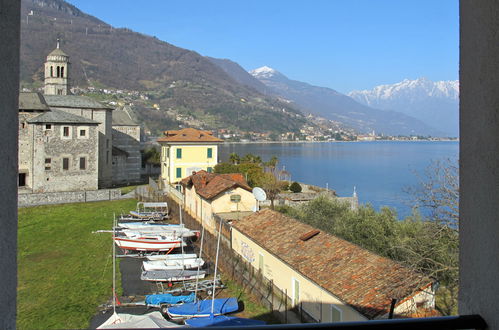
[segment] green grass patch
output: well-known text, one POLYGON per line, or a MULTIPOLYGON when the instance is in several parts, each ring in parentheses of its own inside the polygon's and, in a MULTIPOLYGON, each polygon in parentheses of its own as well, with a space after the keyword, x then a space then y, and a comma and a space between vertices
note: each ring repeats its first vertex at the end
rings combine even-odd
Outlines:
MULTIPOLYGON (((18 250, 17 329, 65 329, 88 328, 90 318, 97 312, 97 307, 111 298, 112 292, 112 250, 111 233, 93 234, 92 231, 111 228, 113 215, 135 209, 136 200, 128 199, 126 200, 42 206, 19 209, 18 250)), ((117 287, 121 288, 119 277, 117 287)))
POLYGON ((272 314, 271 310, 261 305, 254 296, 251 295, 246 292, 245 289, 236 282, 230 279, 230 277, 222 275, 222 281, 226 287, 223 291, 223 295, 227 297, 236 297, 240 301, 244 302, 244 311, 237 313, 237 316, 253 319, 262 320, 267 322, 267 324, 278 324, 280 323, 272 314))

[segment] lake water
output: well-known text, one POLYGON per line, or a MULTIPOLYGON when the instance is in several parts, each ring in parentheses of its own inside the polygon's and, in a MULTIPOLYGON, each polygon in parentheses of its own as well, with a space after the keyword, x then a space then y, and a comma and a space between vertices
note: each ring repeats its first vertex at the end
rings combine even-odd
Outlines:
POLYGON ((396 209, 401 218, 411 213, 411 202, 413 197, 404 191, 407 187, 418 185, 419 179, 416 173, 422 173, 430 164, 432 160, 438 160, 451 159, 457 162, 459 145, 456 141, 441 141, 437 142, 421 141, 377 141, 375 142, 346 142, 310 143, 242 144, 224 144, 219 149, 221 161, 228 161, 229 154, 234 152, 242 156, 248 153, 259 155, 265 162, 275 155, 279 160, 279 169, 285 168, 292 176, 292 180, 329 188, 335 190, 339 196, 351 196, 355 186, 360 203, 370 203, 377 209, 383 206, 388 206, 396 209))

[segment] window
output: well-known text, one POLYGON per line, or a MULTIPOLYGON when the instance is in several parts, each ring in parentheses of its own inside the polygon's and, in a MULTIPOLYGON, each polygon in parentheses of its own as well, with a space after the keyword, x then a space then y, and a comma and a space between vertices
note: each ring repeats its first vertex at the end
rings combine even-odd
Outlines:
POLYGON ((64 77, 64 67, 61 67, 61 77, 64 77))
POLYGON ((69 138, 70 136, 70 127, 66 126, 63 126, 63 137, 69 138))
POLYGON ((54 77, 54 73, 53 66, 51 66, 50 69, 50 77, 54 77))
POLYGON ((166 149, 166 157, 169 158, 170 156, 170 149, 168 146, 166 149))
POLYGON ((56 70, 57 68, 57 77, 60 77, 60 66, 57 66, 56 70))
POLYGON ((176 168, 176 178, 181 178, 182 176, 182 168, 176 168))
POLYGON ((342 320, 342 313, 340 309, 333 305, 331 305, 331 322, 341 322, 342 320))
POLYGON ((79 134, 80 137, 86 137, 86 130, 84 129, 80 129, 79 134))
POLYGON ((18 185, 19 187, 23 187, 26 186, 26 173, 19 173, 18 185))
POLYGON ((177 148, 176 151, 176 157, 177 159, 181 159, 182 157, 182 150, 181 148, 177 148))
POLYGON ((86 168, 86 158, 84 157, 80 157, 79 160, 79 166, 80 170, 85 170, 86 168))
POLYGON ((107 151, 106 154, 106 164, 109 164, 109 151, 107 151))
POLYGON ((212 158, 213 156, 213 154, 212 156, 213 152, 212 148, 208 148, 207 151, 207 158, 212 158))
POLYGON ((109 139, 107 139, 106 142, 106 148, 109 148, 109 139))
POLYGON ((212 173, 213 172, 213 168, 212 167, 208 167, 207 170, 208 173, 212 173))
POLYGON ((69 170, 69 158, 63 158, 63 170, 69 170))
POLYGON ((50 124, 46 124, 45 127, 46 130, 51 130, 52 129, 52 125, 50 124))
POLYGON ((299 281, 294 278, 292 278, 292 288, 293 292, 292 299, 292 305, 296 306, 297 305, 299 304, 300 298, 300 285, 299 281))
POLYGON ((46 171, 51 170, 51 158, 45 158, 45 169, 46 171))

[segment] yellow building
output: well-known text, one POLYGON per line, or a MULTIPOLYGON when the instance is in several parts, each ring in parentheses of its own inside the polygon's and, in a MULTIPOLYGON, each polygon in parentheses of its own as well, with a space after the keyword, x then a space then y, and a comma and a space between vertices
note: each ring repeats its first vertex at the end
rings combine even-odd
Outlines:
POLYGON ((291 299, 293 306, 301 307, 303 311, 318 322, 362 321, 387 317, 393 299, 397 299, 394 311, 395 315, 411 316, 418 312, 426 312, 430 313, 434 311, 434 294, 432 280, 398 263, 375 254, 337 237, 320 231, 308 225, 269 209, 264 209, 234 223, 231 232, 231 242, 233 250, 260 272, 291 299))
POLYGON ((189 128, 180 130, 172 131, 164 131, 164 137, 157 139, 161 146, 161 178, 163 184, 173 184, 177 183, 184 178, 189 176, 194 172, 204 170, 211 173, 217 163, 218 155, 218 144, 224 141, 215 137, 210 132, 189 128))
POLYGON ((242 174, 238 173, 228 174, 215 174, 204 171, 200 171, 180 181, 184 194, 184 199, 183 204, 186 211, 200 222, 208 230, 213 233, 216 226, 213 215, 222 213, 254 211, 256 205, 256 201, 252 193, 250 187, 246 182, 242 174))

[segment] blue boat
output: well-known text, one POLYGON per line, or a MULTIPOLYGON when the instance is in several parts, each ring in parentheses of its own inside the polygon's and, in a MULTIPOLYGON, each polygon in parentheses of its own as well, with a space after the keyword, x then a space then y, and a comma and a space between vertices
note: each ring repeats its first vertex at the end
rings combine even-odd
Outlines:
POLYGON ((145 302, 147 306, 159 307, 163 304, 173 305, 174 304, 187 303, 191 303, 195 301, 195 293, 193 292, 188 295, 173 295, 169 293, 163 294, 156 294, 146 295, 145 302))
POLYGON ((219 298, 212 300, 213 299, 199 301, 194 303, 188 303, 176 306, 172 306, 167 308, 167 312, 170 318, 175 319, 183 318, 200 317, 208 317, 211 315, 220 315, 235 312, 239 309, 238 303, 236 298, 219 298), (214 302, 213 305, 213 311, 212 308, 212 302, 214 302))
POLYGON ((239 326, 261 326, 266 324, 265 321, 234 317, 224 315, 212 316, 192 318, 185 321, 185 324, 194 327, 208 327, 239 326))

